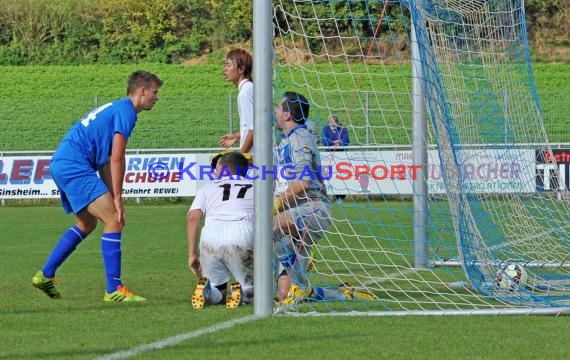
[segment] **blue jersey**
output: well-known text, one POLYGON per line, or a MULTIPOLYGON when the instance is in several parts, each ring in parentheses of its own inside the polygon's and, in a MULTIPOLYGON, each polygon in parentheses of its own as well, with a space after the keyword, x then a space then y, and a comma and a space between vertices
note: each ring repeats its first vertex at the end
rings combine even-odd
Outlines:
POLYGON ((87 162, 94 170, 98 170, 108 163, 112 148, 113 138, 116 132, 122 134, 127 141, 136 124, 137 118, 137 113, 131 101, 128 97, 98 107, 76 123, 68 132, 53 155, 52 160, 62 159, 81 162, 87 162))

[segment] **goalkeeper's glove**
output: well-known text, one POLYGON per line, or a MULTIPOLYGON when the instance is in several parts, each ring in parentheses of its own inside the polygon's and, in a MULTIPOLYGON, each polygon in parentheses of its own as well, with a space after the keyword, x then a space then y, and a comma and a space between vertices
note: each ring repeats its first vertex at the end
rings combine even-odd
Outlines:
POLYGON ((281 196, 275 198, 273 203, 272 214, 275 215, 279 213, 283 207, 283 201, 281 196))

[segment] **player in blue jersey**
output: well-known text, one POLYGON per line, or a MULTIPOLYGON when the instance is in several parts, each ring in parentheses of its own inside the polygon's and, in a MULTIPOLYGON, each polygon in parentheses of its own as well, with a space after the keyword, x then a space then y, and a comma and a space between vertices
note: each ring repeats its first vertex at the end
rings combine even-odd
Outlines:
POLYGON ((129 76, 127 83, 127 97, 112 102, 96 108, 75 124, 66 135, 53 155, 50 165, 51 174, 60 192, 61 202, 66 213, 73 212, 77 218, 77 224, 64 233, 50 255, 42 269, 33 276, 32 284, 51 298, 60 298, 60 294, 55 285, 55 272, 75 249, 79 243, 95 230, 99 219, 104 225, 101 241, 101 246, 107 283, 104 301, 110 302, 131 301, 145 301, 146 299, 133 293, 123 286, 121 279, 121 234, 126 222, 126 217, 123 205, 122 191, 125 169, 125 155, 127 142, 137 122, 137 114, 144 110, 151 110, 158 99, 158 89, 164 84, 157 76, 145 71, 136 71, 129 76))

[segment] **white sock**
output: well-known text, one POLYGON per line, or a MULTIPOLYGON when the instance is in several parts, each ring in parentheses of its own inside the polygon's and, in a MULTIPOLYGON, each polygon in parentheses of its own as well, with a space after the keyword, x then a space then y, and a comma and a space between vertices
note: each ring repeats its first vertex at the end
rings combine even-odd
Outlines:
POLYGON ((204 293, 205 299, 205 300, 209 302, 211 304, 217 304, 221 302, 223 297, 221 291, 217 288, 213 286, 210 286, 210 289, 209 294, 204 293))

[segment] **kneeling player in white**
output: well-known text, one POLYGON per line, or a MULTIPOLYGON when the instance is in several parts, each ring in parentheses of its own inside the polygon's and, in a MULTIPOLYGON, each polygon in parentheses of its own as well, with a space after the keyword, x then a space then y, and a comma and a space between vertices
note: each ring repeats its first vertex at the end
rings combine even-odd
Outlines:
POLYGON ((250 303, 253 299, 253 248, 254 230, 253 221, 254 215, 253 182, 244 178, 248 164, 247 160, 239 151, 222 155, 214 166, 216 179, 199 190, 190 208, 187 216, 188 266, 199 279, 197 286, 192 297, 192 304, 195 309, 203 308, 205 304, 220 304, 225 296, 227 308, 234 308, 242 304, 250 303), (205 222, 201 232, 199 244, 199 258, 197 251, 199 226, 202 216, 205 216, 205 222), (230 284, 230 292, 227 288, 231 276, 237 281, 230 284))

